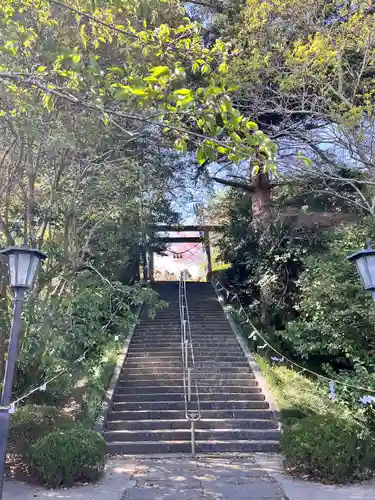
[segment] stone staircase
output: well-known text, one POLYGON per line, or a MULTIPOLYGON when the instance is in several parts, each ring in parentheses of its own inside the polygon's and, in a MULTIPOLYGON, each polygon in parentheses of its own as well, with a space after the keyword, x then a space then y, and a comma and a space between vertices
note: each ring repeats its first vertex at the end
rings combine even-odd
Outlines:
MULTIPOLYGON (((185 418, 185 412, 182 371, 180 321, 178 297, 178 282, 156 284, 156 289, 169 306, 158 313, 155 319, 150 319, 144 312, 133 337, 108 413, 103 434, 108 444, 108 453, 127 454, 170 453, 187 453, 191 452, 190 435, 190 424, 185 418)), ((258 385, 236 338, 226 318, 210 283, 187 283, 187 293, 196 366, 197 371, 202 418, 196 425, 196 453, 278 451, 280 430, 258 385)))

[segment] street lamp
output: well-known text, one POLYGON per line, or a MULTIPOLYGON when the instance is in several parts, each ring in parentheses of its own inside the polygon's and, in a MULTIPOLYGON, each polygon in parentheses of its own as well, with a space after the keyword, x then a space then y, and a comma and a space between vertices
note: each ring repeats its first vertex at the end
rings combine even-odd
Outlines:
POLYGON ((358 252, 347 257, 347 259, 355 263, 358 272, 360 276, 365 290, 371 291, 372 295, 375 301, 375 250, 371 246, 370 239, 367 242, 367 248, 363 249, 358 252))
POLYGON ((14 373, 19 349, 19 335, 21 327, 21 316, 24 298, 26 291, 32 288, 36 274, 37 269, 41 260, 45 259, 46 255, 38 250, 30 248, 27 246, 10 247, 0 251, 0 253, 8 257, 8 263, 10 279, 10 284, 14 294, 14 303, 11 329, 8 348, 8 352, 0 404, 0 500, 2 496, 4 481, 5 465, 7 442, 10 418, 9 406, 11 402, 14 373))

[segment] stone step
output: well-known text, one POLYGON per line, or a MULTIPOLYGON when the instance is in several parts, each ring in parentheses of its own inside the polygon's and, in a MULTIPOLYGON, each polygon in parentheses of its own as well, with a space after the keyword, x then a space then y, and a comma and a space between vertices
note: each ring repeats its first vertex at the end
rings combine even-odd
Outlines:
MULTIPOLYGON (((158 363, 161 362, 176 362, 181 360, 182 356, 181 350, 175 354, 148 353, 147 352, 142 355, 129 351, 127 357, 127 362, 135 363, 154 362, 158 363)), ((218 355, 203 355, 194 353, 196 363, 203 362, 214 362, 212 363, 221 362, 226 362, 228 363, 237 362, 244 359, 243 355, 232 356, 218 355)))
MULTIPOLYGON (((237 374, 246 377, 251 374, 249 365, 243 367, 231 366, 215 367, 197 367, 196 371, 203 376, 205 374, 209 375, 220 374, 229 374, 233 375, 237 374)), ((141 375, 143 371, 143 373, 153 372, 160 373, 172 373, 170 372, 180 373, 183 367, 170 367, 166 366, 146 367, 134 368, 128 367, 127 363, 125 363, 123 369, 122 368, 123 373, 129 374, 130 370, 134 375, 141 375)))
MULTIPOLYGON (((120 430, 104 431, 103 436, 107 442, 150 441, 188 441, 192 438, 190 429, 164 429, 162 430, 150 430, 146 431, 138 430, 120 430)), ((196 440, 200 441, 235 440, 251 441, 268 440, 274 441, 280 439, 280 431, 276 429, 207 429, 209 430, 196 428, 196 440)))
MULTIPOLYGON (((187 419, 161 420, 119 420, 107 421, 106 426, 106 430, 150 430, 181 429, 190 430, 190 423, 187 419)), ((258 418, 248 419, 205 419, 203 418, 195 424, 197 429, 267 429, 278 429, 278 424, 273 420, 267 418, 263 419, 258 418)))
MULTIPOLYGON (((141 401, 139 402, 152 401, 184 401, 184 392, 176 393, 170 393, 132 394, 122 392, 124 389, 116 389, 113 398, 114 401, 132 402, 141 401)), ((244 400, 242 401, 250 400, 255 394, 261 394, 261 389, 258 387, 253 387, 250 393, 236 393, 238 394, 220 392, 200 394, 200 401, 215 401, 244 400)), ((193 390, 192 399, 196 400, 196 395, 193 390)))
MULTIPOLYGON (((216 330, 203 325, 202 326, 191 329, 191 334, 193 342, 199 341, 204 342, 209 341, 213 338, 218 339, 218 341, 237 341, 236 337, 230 331, 226 330, 216 330), (205 334, 200 333, 204 327, 205 329, 205 334)), ((152 339, 161 340, 181 340, 181 332, 170 332, 170 327, 165 327, 165 329, 158 328, 154 331, 149 329, 143 333, 139 332, 139 337, 138 335, 138 331, 135 335, 134 339, 141 339, 147 341, 152 339)))
MULTIPOLYGON (((191 441, 148 441, 144 442, 138 441, 124 443, 120 442, 112 442, 107 444, 107 452, 110 454, 122 454, 126 455, 141 454, 157 454, 180 453, 191 453, 191 441)), ((226 452, 251 453, 255 452, 274 453, 279 451, 279 441, 248 441, 216 441, 208 442, 196 441, 196 451, 198 454, 203 453, 221 453, 226 452)))
MULTIPOLYGON (((122 370, 128 373, 132 370, 136 376, 140 372, 150 373, 148 372, 167 373, 180 373, 183 367, 182 362, 162 363, 164 362, 156 363, 134 363, 127 361, 123 366, 122 370)), ((246 376, 250 371, 250 367, 246 362, 240 363, 241 362, 233 363, 226 363, 222 361, 219 363, 207 363, 209 362, 201 363, 197 361, 195 363, 195 368, 197 373, 210 373, 214 374, 221 373, 242 373, 246 376)))
MULTIPOLYGON (((112 411, 108 413, 108 420, 143 420, 150 419, 148 420, 161 419, 181 419, 185 418, 185 414, 184 410, 140 410, 134 411, 118 410, 112 411)), ((272 412, 266 409, 238 409, 234 410, 205 410, 201 413, 203 418, 232 419, 268 418, 267 419, 272 418, 272 412), (268 412, 267 416, 259 416, 264 412, 268 412)), ((261 403, 266 407, 267 403, 261 403)))
MULTIPOLYGON (((268 409, 269 405, 268 402, 264 401, 264 395, 254 395, 254 399, 243 401, 200 401, 201 412, 206 410, 211 411, 233 410, 264 409, 268 409), (256 400, 256 398, 261 396, 263 400, 256 400)), ((185 408, 185 404, 181 402, 155 401, 157 402, 122 402, 112 401, 112 407, 113 411, 148 411, 152 412, 154 411, 179 410, 183 411, 185 408)))
MULTIPOLYGON (((182 356, 173 360, 166 359, 162 358, 153 360, 147 358, 139 360, 139 358, 135 359, 129 358, 126 361, 126 365, 133 368, 137 368, 141 366, 151 367, 156 366, 182 366, 182 356)), ((244 359, 240 361, 237 357, 234 361, 228 361, 212 359, 206 359, 204 360, 194 357, 196 367, 204 366, 220 366, 227 367, 231 366, 240 367, 247 367, 250 365, 244 359)), ((191 358, 189 355, 189 361, 191 358)))
MULTIPOLYGON (((183 378, 182 374, 179 376, 174 376, 168 377, 168 373, 164 376, 158 375, 157 377, 153 376, 135 377, 130 374, 128 375, 123 375, 119 381, 118 387, 149 387, 153 390, 158 387, 164 387, 168 386, 183 387, 183 378)), ((210 378, 198 379, 199 392, 212 392, 213 390, 225 387, 238 387, 245 388, 254 387, 253 378, 232 378, 221 377, 223 378, 208 379, 210 378)))
MULTIPOLYGON (((182 350, 180 345, 176 347, 164 347, 163 349, 156 347, 141 348, 141 347, 134 346, 131 344, 128 352, 128 356, 154 356, 158 355, 163 356, 181 356, 182 350)), ((202 355, 206 356, 212 353, 213 356, 224 356, 228 353, 228 356, 239 357, 244 356, 239 346, 234 349, 232 348, 228 349, 225 347, 223 348, 213 347, 209 350, 205 351, 204 350, 202 355)), ((198 350, 194 349, 195 354, 199 352, 198 350)))
MULTIPOLYGON (((262 393, 258 392, 249 393, 245 399, 244 397, 237 399, 233 394, 225 398, 220 397, 220 394, 204 395, 199 396, 202 408, 205 408, 209 406, 215 408, 247 408, 251 402, 258 401, 264 401, 265 397, 262 393)), ((137 409, 156 409, 156 407, 163 409, 168 409, 167 406, 171 409, 177 408, 177 405, 184 404, 184 397, 182 394, 180 398, 169 398, 167 394, 164 400, 158 398, 154 399, 149 398, 132 400, 126 395, 116 393, 113 397, 113 404, 121 403, 125 403, 137 409)), ((192 400, 197 401, 196 395, 193 390, 193 395, 192 400)))
MULTIPOLYGON (((174 338, 175 339, 181 339, 181 331, 180 326, 176 327, 170 324, 162 325, 158 324, 153 327, 145 327, 137 329, 134 338, 143 338, 147 339, 152 337, 159 338, 166 340, 174 338)), ((203 339, 208 341, 211 337, 229 339, 234 339, 236 338, 230 329, 223 327, 219 329, 217 328, 211 328, 205 325, 202 325, 205 329, 203 334, 199 326, 197 329, 192 328, 192 334, 193 340, 203 339)))
MULTIPOLYGON (((138 348, 142 349, 146 352, 153 349, 158 349, 163 350, 167 348, 181 349, 181 340, 175 340, 171 339, 166 341, 155 338, 150 338, 147 340, 139 339, 133 339, 131 343, 131 348, 138 348)), ((206 349, 208 353, 213 347, 213 342, 217 348, 218 347, 222 349, 234 349, 238 347, 238 344, 236 340, 220 341, 219 343, 214 337, 209 340, 205 341, 197 340, 193 340, 193 347, 194 351, 201 348, 206 349)))
MULTIPOLYGON (((182 383, 179 385, 169 385, 151 386, 147 384, 143 386, 123 383, 116 388, 117 393, 128 394, 149 394, 151 389, 154 394, 171 393, 183 393, 183 387, 182 383)), ((203 397, 204 394, 217 393, 248 394, 253 392, 253 386, 250 385, 246 386, 228 386, 225 385, 221 386, 210 386, 200 387, 199 390, 200 397, 203 397)))
MULTIPOLYGON (((178 386, 183 387, 183 378, 182 374, 179 376, 171 377, 165 376, 165 378, 159 375, 157 376, 133 377, 132 375, 122 376, 118 384, 119 387, 152 387, 152 389, 159 387, 173 386, 178 387, 178 386)), ((225 387, 231 388, 229 392, 237 387, 242 388, 250 388, 254 387, 253 378, 230 378, 222 377, 213 379, 206 378, 198 379, 197 383, 200 392, 212 392, 216 389, 221 390, 225 387)), ((192 383, 195 383, 194 378, 192 383)))

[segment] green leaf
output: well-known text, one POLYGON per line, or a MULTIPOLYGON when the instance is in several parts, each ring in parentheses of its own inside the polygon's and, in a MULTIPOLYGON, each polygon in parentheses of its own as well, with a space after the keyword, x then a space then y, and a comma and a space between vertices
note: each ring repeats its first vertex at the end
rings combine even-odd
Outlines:
POLYGON ((207 74, 210 70, 210 66, 206 63, 205 63, 201 66, 201 70, 202 74, 207 74))
POLYGON ((108 67, 107 70, 120 75, 123 76, 124 74, 124 69, 119 67, 108 67))
POLYGON ((174 91, 173 94, 177 95, 186 96, 191 95, 191 91, 192 92, 190 89, 182 88, 174 91))
POLYGON ((43 99, 43 106, 47 109, 48 113, 49 111, 50 113, 53 108, 53 102, 52 98, 50 94, 44 94, 43 99))
POLYGON ((79 54, 74 54, 72 57, 72 61, 75 65, 76 64, 80 61, 81 57, 79 54))
POLYGON ((115 98, 117 100, 125 100, 129 98, 129 87, 126 87, 121 89, 116 93, 115 98))
POLYGON ((277 169, 275 164, 274 163, 270 163, 269 166, 270 169, 272 173, 276 176, 277 174, 277 169))
POLYGON ((309 167, 313 164, 312 160, 306 157, 302 152, 298 152, 298 156, 303 162, 305 166, 309 167))
POLYGON ((255 122, 249 121, 247 122, 246 123, 246 128, 253 131, 257 131, 258 130, 258 126, 255 122))
POLYGON ((229 70, 228 64, 224 62, 219 65, 219 72, 223 74, 227 74, 229 70))
POLYGON ((144 80, 145 81, 149 83, 153 83, 155 84, 159 83, 159 81, 156 77, 152 76, 148 76, 150 77, 145 77, 144 80))
POLYGON ((152 68, 151 67, 150 74, 151 72, 154 77, 159 77, 164 75, 168 75, 170 70, 168 66, 156 66, 152 68))
POLYGON ((80 29, 80 33, 84 47, 85 49, 87 46, 87 37, 85 31, 86 26, 83 24, 82 24, 80 29))
POLYGON ((39 73, 43 73, 47 68, 46 66, 40 66, 37 68, 37 72, 39 73))
POLYGON ((202 166, 206 161, 206 159, 207 157, 203 147, 198 147, 197 152, 197 160, 200 166, 202 166))
POLYGON ((145 89, 142 88, 130 87, 130 90, 132 94, 140 96, 143 96, 147 94, 145 90, 145 89))
POLYGON ((179 138, 175 140, 174 144, 174 148, 179 151, 186 152, 187 150, 187 145, 186 140, 182 138, 179 138))
POLYGON ((198 72, 200 67, 198 63, 196 62, 194 62, 192 66, 192 69, 194 73, 197 73, 198 72))
POLYGON ((259 171, 259 165, 255 165, 252 169, 252 176, 254 176, 258 175, 259 171))

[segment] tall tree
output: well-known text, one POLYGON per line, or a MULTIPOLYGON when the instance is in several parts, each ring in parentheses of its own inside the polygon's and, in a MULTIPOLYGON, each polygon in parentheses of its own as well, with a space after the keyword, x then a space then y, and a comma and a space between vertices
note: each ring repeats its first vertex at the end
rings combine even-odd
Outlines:
MULTIPOLYGON (((241 111, 252 118, 277 145, 276 158, 279 172, 287 177, 281 182, 304 182, 310 178, 312 190, 317 182, 318 190, 333 194, 332 183, 349 187, 356 194, 351 199, 357 207, 374 214, 374 74, 375 42, 373 30, 375 10, 371 2, 311 1, 267 1, 248 0, 244 6, 232 1, 227 10, 214 17, 212 31, 221 35, 224 40, 231 41, 238 56, 231 59, 229 77, 232 84, 237 85, 234 102, 241 111), (361 175, 341 176, 343 167, 358 171, 361 175)), ((263 203, 266 209, 272 187, 280 184, 280 180, 272 180, 261 171, 250 169, 247 165, 245 169, 235 169, 229 178, 223 178, 222 183, 230 181, 253 192, 255 206, 263 203)))

